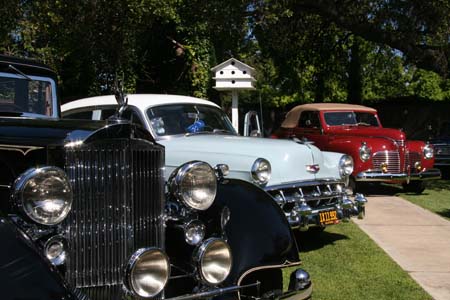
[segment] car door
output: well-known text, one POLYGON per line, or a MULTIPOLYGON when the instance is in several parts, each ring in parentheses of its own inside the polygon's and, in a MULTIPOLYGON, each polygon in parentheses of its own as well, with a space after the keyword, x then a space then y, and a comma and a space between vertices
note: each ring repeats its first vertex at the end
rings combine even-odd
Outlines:
POLYGON ((318 111, 304 111, 300 114, 297 126, 294 130, 295 136, 301 139, 305 138, 314 142, 314 143, 318 148, 323 149, 326 145, 326 137, 323 133, 323 129, 322 128, 318 111))

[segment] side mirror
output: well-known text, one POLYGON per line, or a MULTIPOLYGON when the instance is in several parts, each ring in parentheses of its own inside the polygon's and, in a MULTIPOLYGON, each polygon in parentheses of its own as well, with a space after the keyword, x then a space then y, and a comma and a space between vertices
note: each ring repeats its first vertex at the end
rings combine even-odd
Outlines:
POLYGON ((258 137, 262 137, 262 130, 260 124, 258 115, 256 111, 251 111, 247 112, 244 118, 244 136, 258 137))

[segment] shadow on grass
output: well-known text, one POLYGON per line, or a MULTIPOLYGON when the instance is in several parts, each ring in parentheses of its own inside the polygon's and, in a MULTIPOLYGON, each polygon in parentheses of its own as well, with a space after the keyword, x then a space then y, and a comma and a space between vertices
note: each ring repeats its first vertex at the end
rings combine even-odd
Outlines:
POLYGON ((326 230, 320 233, 316 232, 301 232, 295 229, 294 233, 300 252, 307 252, 316 250, 328 245, 333 244, 337 241, 347 239, 349 238, 345 235, 334 233, 327 232, 326 230))
POLYGON ((431 180, 426 182, 426 190, 421 194, 409 193, 405 193, 401 185, 397 184, 373 183, 366 183, 358 185, 358 192, 362 193, 366 196, 376 196, 380 195, 385 196, 394 196, 402 193, 413 196, 428 195, 427 190, 439 191, 444 190, 450 190, 450 180, 431 180))
POLYGON ((445 218, 446 218, 450 219, 450 209, 447 209, 442 211, 436 212, 436 213, 441 216, 445 218))

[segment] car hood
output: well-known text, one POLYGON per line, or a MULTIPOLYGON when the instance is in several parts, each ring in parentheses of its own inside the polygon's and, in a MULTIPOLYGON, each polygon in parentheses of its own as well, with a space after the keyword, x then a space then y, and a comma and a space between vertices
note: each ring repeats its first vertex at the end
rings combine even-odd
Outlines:
POLYGON ((333 134, 349 136, 361 136, 377 138, 388 138, 394 140, 405 140, 406 137, 404 132, 402 130, 389 128, 375 127, 353 126, 344 126, 341 128, 331 130, 333 134))
POLYGON ((320 164, 320 176, 329 178, 336 174, 331 171, 327 173, 327 167, 324 163, 324 159, 322 153, 318 148, 311 144, 305 144, 299 143, 289 140, 279 140, 226 135, 200 134, 190 136, 176 137, 158 141, 166 147, 166 179, 175 168, 188 161, 195 160, 200 160, 208 162, 212 166, 219 164, 227 164, 230 169, 230 173, 228 177, 242 179, 248 181, 252 181, 251 170, 253 164, 257 158, 262 158, 266 159, 270 162, 272 170, 271 178, 267 186, 300 181, 317 179, 316 174, 309 173, 306 169, 306 165, 320 164))

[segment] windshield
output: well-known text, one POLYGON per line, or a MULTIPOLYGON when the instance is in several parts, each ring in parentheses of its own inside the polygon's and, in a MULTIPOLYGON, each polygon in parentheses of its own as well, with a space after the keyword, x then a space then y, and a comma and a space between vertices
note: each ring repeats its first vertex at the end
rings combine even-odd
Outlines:
POLYGON ((24 113, 26 115, 56 116, 57 112, 55 109, 56 105, 56 99, 54 87, 55 85, 54 81, 50 78, 34 76, 29 76, 26 78, 20 75, 5 73, 0 72, 0 112, 24 113))
POLYGON ((326 124, 330 126, 349 125, 374 126, 378 128, 379 124, 375 114, 364 112, 342 111, 340 112, 324 112, 324 116, 326 124))
POLYGON ((170 105, 154 107, 148 109, 147 114, 149 121, 154 133, 158 136, 162 136, 182 134, 207 133, 223 133, 236 134, 236 133, 230 121, 225 113, 218 108, 205 105, 187 104, 177 104, 175 105, 170 105))

